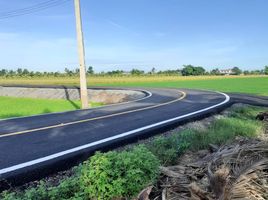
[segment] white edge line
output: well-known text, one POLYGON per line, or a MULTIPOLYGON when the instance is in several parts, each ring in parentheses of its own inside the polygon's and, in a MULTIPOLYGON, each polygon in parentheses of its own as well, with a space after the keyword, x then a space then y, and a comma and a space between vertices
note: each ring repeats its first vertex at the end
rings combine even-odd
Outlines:
POLYGON ((72 153, 91 147, 104 143, 120 138, 126 137, 126 136, 134 134, 141 131, 161 125, 187 117, 193 115, 207 111, 214 108, 222 105, 225 104, 230 101, 230 98, 226 93, 216 92, 225 96, 225 100, 224 101, 220 103, 200 110, 196 111, 183 115, 173 118, 156 123, 149 125, 136 129, 123 133, 110 137, 97 141, 84 145, 80 146, 67 150, 47 156, 37 159, 20 164, 5 168, 0 170, 0 175, 20 169, 27 167, 47 161, 72 153))
MULTIPOLYGON (((40 116, 49 115, 60 114, 72 112, 82 111, 91 110, 100 109, 102 108, 114 106, 127 104, 137 102, 151 97, 152 95, 153 94, 149 91, 145 90, 125 89, 120 89, 122 90, 139 91, 137 92, 145 93, 146 96, 135 100, 118 103, 115 103, 107 105, 100 106, 92 108, 84 109, 78 109, 65 111, 57 112, 47 113, 32 115, 29 116, 15 117, 3 119, 0 119, 0 123, 2 121, 12 120, 15 119, 28 118, 40 116)), ((107 90, 109 90, 108 88, 107 90)), ((120 90, 119 88, 118 90, 120 90)))

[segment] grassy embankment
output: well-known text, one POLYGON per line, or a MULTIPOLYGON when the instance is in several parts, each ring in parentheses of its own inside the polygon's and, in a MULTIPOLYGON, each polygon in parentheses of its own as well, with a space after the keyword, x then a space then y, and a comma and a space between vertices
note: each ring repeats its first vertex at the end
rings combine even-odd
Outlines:
POLYGON ((22 190, 12 190, 4 192, 0 198, 4 200, 29 199, 37 199, 41 200, 54 199, 120 199, 120 197, 126 197, 129 199, 136 196, 139 191, 143 189, 146 185, 154 184, 159 173, 158 172, 159 162, 163 165, 176 164, 185 151, 190 150, 194 152, 206 148, 211 144, 222 145, 227 143, 233 141, 236 136, 242 136, 248 138, 256 137, 264 132, 264 123, 256 120, 255 117, 264 108, 254 107, 239 107, 230 109, 227 115, 215 119, 203 128, 197 127, 187 128, 180 132, 175 132, 166 136, 159 136, 147 142, 141 146, 131 147, 127 150, 119 152, 113 151, 106 153, 98 153, 83 164, 77 167, 72 170, 72 175, 68 174, 65 178, 58 178, 61 180, 55 181, 55 177, 51 179, 53 181, 41 181, 39 185, 22 190))
MULTIPOLYGON (((268 76, 197 76, 193 77, 171 76, 160 76, 155 75, 151 76, 118 76, 120 77, 112 76, 93 76, 88 78, 89 86, 116 86, 139 87, 163 87, 184 88, 207 89, 211 90, 215 90, 225 92, 234 92, 247 93, 261 95, 268 95, 268 76)), ((34 84, 57 85, 79 85, 79 81, 78 77, 58 77, 56 78, 8 78, 0 79, 0 84, 34 84)))
MULTIPOLYGON (((15 117, 28 116, 38 114, 50 113, 55 112, 59 112, 63 111, 79 109, 81 104, 80 101, 72 101, 57 99, 58 100, 50 99, 39 99, 27 98, 5 97, 0 97, 0 119, 7 118, 15 117)), ((91 106, 94 107, 102 105, 101 103, 91 103, 91 106)))

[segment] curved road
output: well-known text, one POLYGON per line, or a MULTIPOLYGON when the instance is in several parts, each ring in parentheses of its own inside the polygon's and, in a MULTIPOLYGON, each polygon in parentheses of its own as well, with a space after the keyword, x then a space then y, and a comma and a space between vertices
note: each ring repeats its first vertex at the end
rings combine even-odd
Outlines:
MULTIPOLYGON (((0 120, 0 180, 7 180, 11 183, 17 185, 38 178, 40 178, 57 171, 66 169, 84 160, 95 151, 100 149, 104 150, 119 146, 125 143, 135 141, 141 138, 148 137, 177 125, 192 120, 217 112, 235 102, 255 103, 261 105, 268 105, 268 100, 266 97, 258 98, 254 96, 234 95, 229 95, 222 93, 208 91, 181 89, 183 90, 169 89, 149 89, 145 91, 146 97, 136 101, 114 105, 85 110, 81 110, 27 117, 4 120, 0 120)), ((2 181, 2 187, 6 187, 4 185, 2 181)))

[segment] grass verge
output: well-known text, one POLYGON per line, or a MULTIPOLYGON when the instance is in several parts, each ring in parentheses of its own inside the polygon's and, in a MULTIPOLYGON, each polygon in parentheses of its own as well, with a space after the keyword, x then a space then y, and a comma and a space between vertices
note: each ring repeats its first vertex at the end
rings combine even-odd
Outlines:
POLYGON ((229 142, 234 140, 236 136, 241 136, 249 138, 255 137, 264 132, 263 123, 255 119, 256 115, 264 109, 262 108, 251 106, 246 107, 242 107, 232 108, 225 117, 221 117, 211 122, 205 128, 197 126, 183 130, 178 133, 173 134, 169 136, 159 136, 152 140, 148 145, 149 150, 155 154, 160 160, 163 165, 170 165, 175 164, 179 156, 183 154, 186 150, 190 150, 197 151, 202 149, 206 149, 210 144, 221 145, 229 142))
MULTIPOLYGON (((40 99, 28 98, 6 97, 0 97, 0 103, 1 107, 0 112, 0 119, 15 117, 29 116, 39 114, 49 113, 56 112, 66 111, 79 109, 81 104, 80 101, 74 101, 57 99, 40 99)), ((103 105, 104 104, 91 102, 91 107, 94 107, 103 105)))
POLYGON ((256 137, 264 132, 264 124, 254 118, 264 108, 249 106, 247 107, 235 107, 229 110, 226 115, 220 117, 212 121, 204 127, 194 126, 166 136, 158 136, 141 146, 135 146, 123 151, 113 151, 106 153, 98 153, 83 164, 76 168, 72 169, 72 175, 58 180, 56 184, 51 181, 41 181, 35 186, 30 186, 23 189, 18 188, 3 192, 0 196, 2 200, 35 199, 39 200, 56 199, 118 199, 123 197, 129 199, 137 195, 138 191, 145 187, 146 185, 153 184, 157 179, 159 163, 166 165, 175 164, 183 153, 188 150, 195 151, 206 148, 211 144, 222 145, 232 141, 238 136, 242 136, 248 138, 256 137))

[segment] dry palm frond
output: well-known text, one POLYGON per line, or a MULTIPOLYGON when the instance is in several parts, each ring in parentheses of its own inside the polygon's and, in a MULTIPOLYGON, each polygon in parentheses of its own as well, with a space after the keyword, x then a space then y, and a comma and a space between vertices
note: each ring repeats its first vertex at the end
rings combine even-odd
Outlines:
POLYGON ((143 190, 138 194, 138 198, 136 199, 141 200, 149 200, 149 196, 153 188, 153 186, 150 186, 148 187, 143 190))
POLYGON ((254 199, 258 200, 265 199, 265 196, 268 192, 268 188, 265 188, 262 184, 258 183, 258 179, 264 178, 264 176, 267 177, 267 172, 264 171, 268 169, 268 159, 259 159, 261 160, 249 161, 242 166, 236 166, 231 177, 228 181, 228 184, 222 195, 221 199, 225 200, 234 199, 247 199, 254 200, 254 199))
POLYGON ((194 200, 210 200, 211 198, 209 197, 207 192, 203 190, 194 182, 189 185, 189 189, 191 194, 191 198, 189 199, 194 200))
POLYGON ((232 144, 223 146, 216 151, 209 153, 203 157, 196 156, 197 159, 192 159, 193 163, 187 162, 181 162, 180 165, 160 168, 161 174, 163 175, 159 186, 161 191, 157 194, 159 198, 157 200, 163 199, 170 200, 174 200, 178 199, 183 200, 261 200, 268 200, 268 143, 255 139, 244 139, 238 138, 239 141, 232 144))
POLYGON ((217 198, 221 196, 225 190, 227 183, 228 178, 230 171, 228 167, 223 167, 219 169, 210 177, 209 178, 211 189, 217 198))
POLYGON ((268 192, 268 187, 267 183, 261 182, 258 180, 267 180, 268 174, 267 175, 268 167, 268 144, 261 142, 257 142, 250 144, 245 143, 242 145, 224 146, 214 153, 208 165, 207 171, 210 185, 210 188, 217 199, 227 200, 234 199, 243 199, 258 200, 265 199, 265 196, 268 192))

